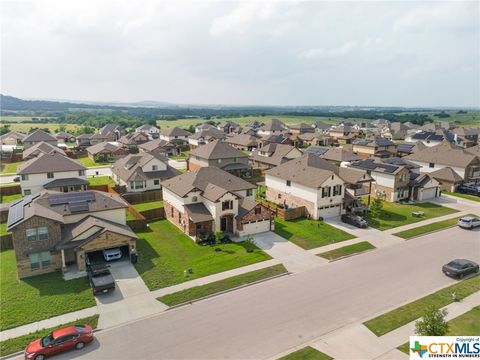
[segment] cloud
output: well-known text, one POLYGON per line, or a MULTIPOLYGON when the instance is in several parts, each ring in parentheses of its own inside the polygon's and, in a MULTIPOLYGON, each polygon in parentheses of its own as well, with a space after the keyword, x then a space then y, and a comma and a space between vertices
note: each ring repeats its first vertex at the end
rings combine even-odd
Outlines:
POLYGON ((308 60, 312 59, 325 58, 330 58, 341 57, 349 54, 353 50, 357 47, 357 43, 353 41, 349 41, 338 47, 331 48, 325 49, 327 48, 314 48, 305 50, 299 53, 299 57, 308 60))

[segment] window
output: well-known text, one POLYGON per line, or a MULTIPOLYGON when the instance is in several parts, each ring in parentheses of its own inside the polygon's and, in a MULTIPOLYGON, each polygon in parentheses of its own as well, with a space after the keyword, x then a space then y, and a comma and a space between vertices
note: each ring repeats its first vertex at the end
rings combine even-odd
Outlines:
POLYGON ((38 235, 38 240, 48 240, 48 231, 47 227, 39 227, 38 229, 37 227, 38 235))
POLYGON ((342 185, 335 185, 333 191, 333 196, 342 195, 342 185))
POLYGON ((233 201, 229 200, 222 202, 222 210, 228 210, 233 209, 233 201))
POLYGON ((261 214, 262 210, 260 206, 256 207, 255 208, 255 215, 261 214))
POLYGON ((281 194, 278 194, 277 197, 279 199, 281 199, 281 194))
POLYGON ((47 172, 47 178, 50 178, 48 179, 53 178, 54 178, 54 173, 52 172, 47 172))
POLYGON ((30 264, 31 270, 36 270, 40 268, 39 256, 40 255, 36 253, 34 254, 30 254, 29 257, 30 264))
POLYGON ((22 174, 21 176, 21 180, 25 181, 28 180, 29 180, 29 178, 28 174, 22 174))
POLYGON ((26 237, 28 241, 36 241, 37 239, 37 233, 35 228, 31 229, 26 229, 26 237))
POLYGON ((173 219, 174 215, 174 209, 172 206, 171 211, 171 216, 173 219))
POLYGON ((197 196, 193 196, 192 198, 192 202, 197 202, 198 200, 197 196))
POLYGON ((291 186, 291 181, 289 180, 286 181, 286 186, 290 186, 289 187, 291 186))
POLYGON ((251 189, 247 189, 246 192, 246 196, 252 196, 253 194, 253 190, 251 189))
POLYGON ((27 196, 27 195, 31 195, 31 190, 29 189, 25 189, 24 191, 24 195, 27 196))
POLYGON ((39 257, 40 259, 41 264, 42 268, 45 267, 50 266, 51 263, 50 258, 50 252, 48 251, 44 251, 46 252, 41 252, 39 257))
POLYGON ((155 179, 157 180, 154 180, 154 185, 159 185, 160 184, 160 180, 159 179, 155 179))
POLYGON ((152 165, 152 171, 158 171, 158 165, 152 165))
POLYGON ((144 187, 144 182, 142 181, 134 181, 135 189, 143 189, 144 187))
POLYGON ((429 163, 429 168, 434 168, 435 164, 433 163, 429 163))
POLYGON ((236 156, 234 159, 235 164, 237 161, 238 163, 238 158, 236 156))
POLYGON ((85 170, 79 170, 78 172, 79 176, 85 176, 86 174, 85 170))
POLYGON ((130 188, 133 189, 134 189, 134 182, 130 182, 130 188))
POLYGON ((329 197, 331 196, 331 187, 327 186, 329 187, 326 187, 322 188, 322 198, 329 197))

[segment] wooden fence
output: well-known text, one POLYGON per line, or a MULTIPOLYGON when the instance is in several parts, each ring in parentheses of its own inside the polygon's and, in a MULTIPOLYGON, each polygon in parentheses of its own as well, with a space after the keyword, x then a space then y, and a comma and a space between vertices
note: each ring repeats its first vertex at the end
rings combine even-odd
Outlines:
POLYGON ((3 195, 8 195, 21 194, 21 189, 20 185, 12 185, 14 186, 10 186, 0 187, 0 193, 3 195))
POLYGON ((131 204, 136 204, 140 203, 156 201, 163 200, 162 190, 151 190, 153 191, 149 191, 140 193, 127 193, 122 195, 124 199, 130 203, 131 204))
POLYGON ((2 207, 0 210, 0 223, 4 223, 7 222, 9 212, 9 208, 7 207, 2 207))
POLYGON ((8 234, 0 236, 0 249, 1 251, 9 249, 13 249, 13 239, 11 234, 8 234))
POLYGON ((152 221, 157 220, 165 219, 165 211, 163 207, 159 208, 142 211, 141 210, 140 214, 145 217, 148 222, 152 221))
POLYGON ((283 208, 277 208, 276 216, 283 220, 291 220, 303 217, 305 217, 306 213, 306 209, 303 205, 302 207, 285 209, 283 208))

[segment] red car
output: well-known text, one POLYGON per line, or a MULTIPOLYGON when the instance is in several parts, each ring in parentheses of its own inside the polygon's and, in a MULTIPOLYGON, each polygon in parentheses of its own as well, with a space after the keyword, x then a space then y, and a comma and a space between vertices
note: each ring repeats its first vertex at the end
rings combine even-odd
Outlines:
POLYGON ((55 330, 45 337, 35 340, 28 345, 25 350, 25 359, 32 360, 43 360, 50 356, 74 349, 80 350, 87 344, 93 341, 93 332, 90 325, 86 324, 87 325, 80 325, 70 326, 55 330))

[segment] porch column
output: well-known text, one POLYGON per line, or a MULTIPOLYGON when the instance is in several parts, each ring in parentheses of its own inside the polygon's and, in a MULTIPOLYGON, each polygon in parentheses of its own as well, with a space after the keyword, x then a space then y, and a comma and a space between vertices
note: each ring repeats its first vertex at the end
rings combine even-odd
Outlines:
POLYGON ((65 273, 68 271, 67 266, 66 268, 65 258, 64 249, 61 249, 61 253, 62 267, 62 272, 65 273))

